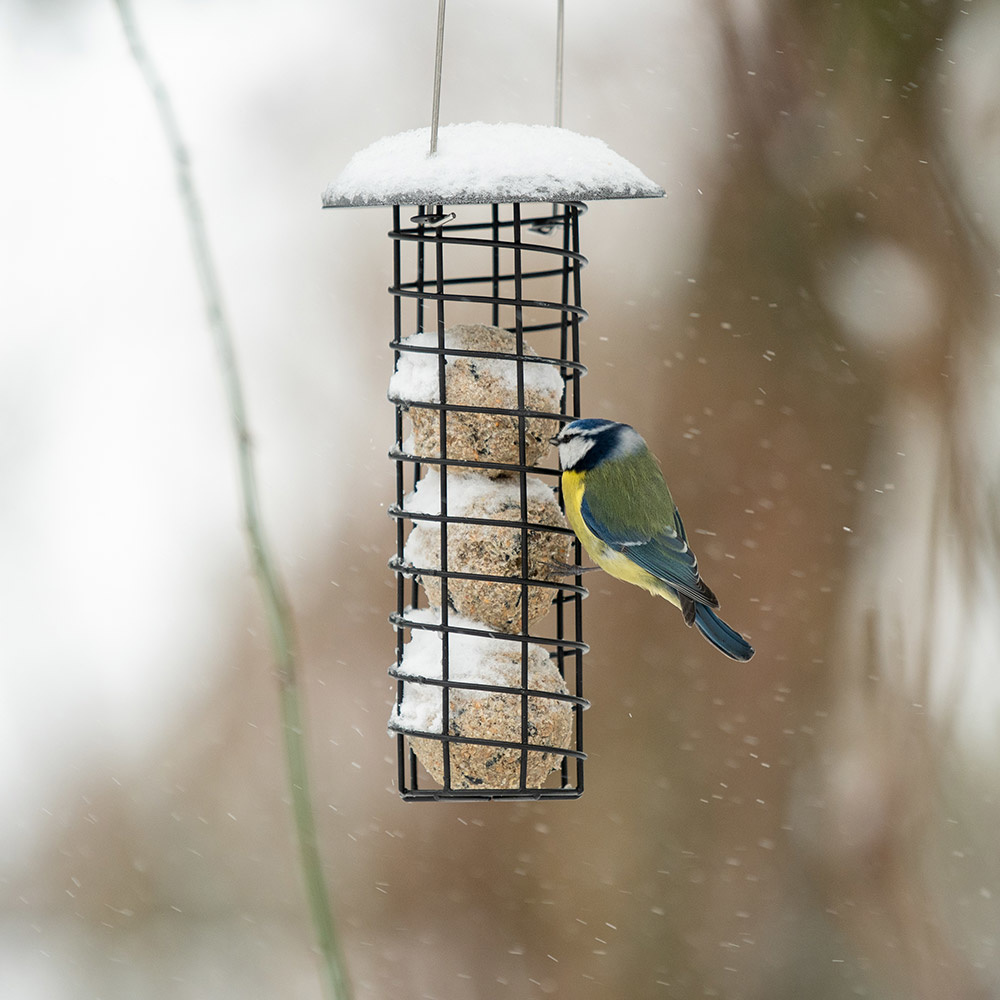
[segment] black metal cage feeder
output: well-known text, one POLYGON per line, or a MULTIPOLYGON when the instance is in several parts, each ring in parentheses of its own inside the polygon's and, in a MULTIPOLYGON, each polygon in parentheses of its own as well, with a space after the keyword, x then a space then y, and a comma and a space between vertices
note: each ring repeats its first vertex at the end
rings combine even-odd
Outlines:
POLYGON ((399 794, 406 800, 572 799, 583 794, 584 752, 583 640, 580 546, 563 516, 558 467, 542 465, 560 425, 581 415, 580 325, 588 316, 581 304, 580 218, 590 200, 660 197, 664 191, 602 143, 560 128, 562 3, 557 66, 557 127, 473 124, 442 127, 437 128, 444 7, 440 0, 434 107, 431 127, 381 140, 357 154, 323 195, 324 207, 392 205, 393 372, 388 394, 395 407, 395 497, 396 552, 389 564, 396 575, 396 660, 389 672, 396 682, 396 701, 388 724, 397 741, 399 794))
MULTIPOLYGON (((579 202, 526 213, 517 204, 489 206, 487 217, 466 221, 470 206, 461 206, 462 219, 438 206, 424 206, 402 226, 400 206, 393 207, 393 279, 395 371, 405 355, 416 355, 417 366, 434 368, 436 389, 431 400, 396 397, 396 439, 391 455, 396 464, 396 538, 397 610, 390 618, 397 629, 397 706, 389 725, 397 734, 400 794, 405 798, 569 798, 583 793, 583 688, 582 585, 561 578, 563 560, 545 564, 544 554, 565 549, 573 534, 559 517, 538 521, 537 483, 560 470, 535 464, 561 423, 580 415, 579 325, 587 316, 580 303, 580 273, 587 261, 579 251, 579 202), (496 677, 455 661, 456 636, 485 636, 506 664, 496 677), (440 639, 440 673, 432 677, 407 669, 407 632, 429 630, 440 639), (426 685, 439 694, 438 725, 418 730, 405 722, 408 685, 426 685), (532 373, 558 373, 555 407, 543 408, 528 388, 532 373), (438 557, 417 565, 407 545, 407 523, 427 532, 438 557), (407 499, 429 483, 432 512, 408 510, 407 499), (448 502, 458 476, 463 496, 471 492, 480 504, 448 502), (467 268, 457 275, 448 264, 460 252, 467 268), (453 326, 451 311, 481 324, 453 326), (417 617, 412 612, 430 602, 438 613, 417 617), (488 505, 497 493, 507 497, 500 512, 488 505), (408 414, 416 427, 408 442, 404 437, 408 414), (534 627, 537 618, 545 619, 541 635, 534 627), (438 779, 434 787, 425 787, 430 773, 438 779), (470 625, 475 613, 487 622, 470 625), (492 644, 506 644, 506 657, 492 644)), ((579 543, 573 543, 573 562, 579 564, 579 543)))

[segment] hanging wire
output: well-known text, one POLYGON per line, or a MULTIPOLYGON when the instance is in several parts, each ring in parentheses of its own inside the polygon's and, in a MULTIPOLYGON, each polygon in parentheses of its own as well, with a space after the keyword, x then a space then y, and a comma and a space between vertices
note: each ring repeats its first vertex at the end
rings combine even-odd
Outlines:
POLYGON ((555 104, 554 123, 556 127, 562 127, 563 93, 564 58, 564 0, 558 0, 557 9, 556 71, 555 92, 555 104))
POLYGON ((437 150, 439 119, 444 36, 446 0, 439 0, 438 9, 434 80, 431 124, 430 135, 430 155, 434 155, 437 150))
MULTIPOLYGON (((437 151, 440 111, 440 98, 442 74, 446 0, 439 0, 438 7, 435 60, 429 154, 433 156, 437 151)), ((554 107, 554 123, 556 127, 562 127, 563 115, 564 48, 564 0, 558 0, 557 6, 555 86, 554 107)))

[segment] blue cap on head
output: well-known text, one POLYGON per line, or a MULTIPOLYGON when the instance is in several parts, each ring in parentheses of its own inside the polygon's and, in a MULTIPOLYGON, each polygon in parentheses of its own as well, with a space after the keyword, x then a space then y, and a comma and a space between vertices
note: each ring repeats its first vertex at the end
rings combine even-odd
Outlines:
POLYGON ((605 428, 616 424, 616 421, 600 418, 582 418, 573 421, 564 428, 582 432, 605 428))
POLYGON ((643 438, 629 425, 601 418, 582 418, 567 424, 551 442, 560 447, 560 458, 564 470, 583 471, 594 468, 605 460, 623 458, 641 451, 646 447, 643 438))

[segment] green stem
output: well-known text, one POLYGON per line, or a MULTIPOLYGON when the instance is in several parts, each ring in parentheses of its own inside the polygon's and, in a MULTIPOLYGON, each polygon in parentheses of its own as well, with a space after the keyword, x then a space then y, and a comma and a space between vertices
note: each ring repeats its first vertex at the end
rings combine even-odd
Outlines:
POLYGON ((297 653, 291 610, 268 547, 260 515, 252 449, 243 393, 230 326, 223 310, 223 300, 190 167, 190 158, 166 88, 145 47, 128 0, 114 0, 130 50, 152 96, 172 157, 195 265, 212 337, 218 352, 238 458, 245 527, 256 580, 264 603, 280 687, 280 701, 290 792, 302 870, 316 939, 323 962, 325 994, 332 1000, 349 1000, 350 990, 332 916, 319 848, 309 786, 300 694, 297 679, 297 653))

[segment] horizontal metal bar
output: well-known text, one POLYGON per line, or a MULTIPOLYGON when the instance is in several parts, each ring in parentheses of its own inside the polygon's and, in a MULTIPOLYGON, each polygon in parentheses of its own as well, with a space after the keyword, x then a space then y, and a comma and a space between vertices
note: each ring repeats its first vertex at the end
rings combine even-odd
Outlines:
POLYGON ((509 528, 517 531, 526 526, 530 531, 538 530, 550 533, 574 535, 572 528, 560 525, 552 525, 529 521, 508 520, 447 514, 448 515, 413 512, 394 504, 387 509, 388 516, 395 518, 405 518, 413 521, 439 523, 477 525, 509 528))
POLYGON ((400 353, 410 353, 434 355, 449 357, 467 357, 477 359, 517 362, 528 364, 542 364, 587 374, 587 368, 581 362, 541 355, 478 351, 474 349, 446 346, 412 344, 404 340, 392 340, 387 344, 391 349, 400 353))
MULTIPOLYGON (((506 229, 513 228, 514 224, 513 218, 499 219, 495 223, 491 220, 458 223, 452 226, 448 226, 449 231, 468 231, 480 229, 492 230, 494 226, 498 229, 506 229)), ((558 213, 554 216, 550 213, 534 217, 521 217, 521 226, 530 225, 540 222, 549 222, 554 218, 558 220, 558 224, 563 225, 568 221, 573 221, 573 212, 562 214, 558 213)), ((546 199, 550 204, 563 205, 575 210, 577 217, 585 215, 589 210, 589 205, 582 201, 554 201, 546 199)), ((472 207, 470 203, 462 207, 472 207)))
POLYGON ((476 789, 472 788, 454 789, 430 789, 402 788, 398 789, 400 797, 403 801, 446 801, 450 799, 463 802, 504 800, 511 801, 534 801, 555 799, 562 800, 570 800, 580 798, 583 792, 582 788, 571 786, 530 789, 476 789))
MULTIPOLYGON (((511 273, 509 274, 486 275, 480 276, 443 277, 440 282, 432 279, 435 285, 439 284, 444 286, 474 284, 491 284, 495 282, 507 282, 516 280, 518 275, 511 273)), ((528 279, 561 276, 564 271, 562 267, 539 270, 523 270, 519 277, 524 280, 528 279)), ((413 281, 400 282, 400 287, 405 288, 419 287, 422 283, 415 280, 413 281)), ((426 280, 423 284, 429 284, 426 280)))
MULTIPOLYGON (((424 213, 409 217, 410 221, 416 224, 416 228, 412 229, 404 226, 397 226, 386 233, 391 239, 402 233, 433 241, 438 238, 438 228, 442 223, 439 219, 443 216, 450 216, 443 221, 449 233, 472 232, 477 230, 514 229, 514 219, 498 219, 495 224, 490 220, 471 222, 459 222, 454 225, 447 225, 455 216, 455 212, 445 212, 443 206, 441 211, 430 214, 424 213), (430 220, 421 228, 419 220, 422 216, 430 220)), ((522 217, 520 225, 522 229, 526 227, 530 229, 540 225, 555 227, 574 223, 573 213, 565 214, 548 212, 544 215, 535 215, 528 217, 522 217)), ((572 205, 576 210, 577 217, 588 214, 589 208, 586 202, 549 202, 549 204, 564 205, 572 205)), ((560 247, 552 247, 556 252, 569 254, 573 252, 560 247)), ((503 246, 510 246, 510 242, 504 242, 503 246)), ((524 244, 533 247, 537 244, 524 244)))
POLYGON ((421 290, 389 285, 387 291, 394 296, 434 301, 479 303, 483 304, 516 307, 525 307, 556 310, 574 315, 585 321, 589 315, 586 310, 581 307, 560 302, 552 302, 544 300, 534 300, 482 295, 461 295, 444 292, 431 292, 425 288, 421 290))
MULTIPOLYGON (((537 697, 555 701, 560 701, 586 710, 590 708, 590 703, 587 699, 574 695, 539 689, 514 687, 473 682, 464 682, 404 673, 395 668, 391 668, 388 672, 390 677, 399 680, 432 686, 486 693, 494 693, 514 696, 537 697)), ((390 723, 390 727, 398 731, 411 732, 401 727, 390 723)))
POLYGON ((561 747, 473 737, 466 737, 452 734, 446 735, 441 733, 406 729, 390 722, 387 727, 390 731, 411 737, 450 743, 483 746, 493 748, 520 751, 540 752, 579 759, 586 759, 586 754, 582 751, 561 747))
POLYGON ((429 402, 418 400, 406 400, 395 397, 389 397, 391 402, 398 406, 404 413, 413 408, 419 409, 442 410, 452 413, 465 413, 495 416, 525 417, 563 422, 571 420, 567 415, 553 411, 501 407, 479 406, 466 404, 429 402))
MULTIPOLYGON (((432 230, 432 232, 402 229, 398 230, 391 230, 388 234, 393 240, 441 245, 466 246, 487 249, 507 249, 530 253, 534 252, 556 256, 565 261, 569 261, 581 268, 586 267, 590 262, 582 253, 566 249, 562 247, 521 241, 508 241, 493 239, 445 235, 453 230, 446 228, 432 230)), ((563 273, 561 267, 557 273, 563 273)))
MULTIPOLYGON (((388 453, 388 457, 395 461, 407 462, 415 464, 463 468, 464 469, 478 469, 508 472, 518 472, 523 471, 542 475, 557 476, 561 475, 561 469, 554 468, 505 463, 491 463, 472 460, 452 459, 443 459, 437 456, 415 455, 403 452, 394 446, 388 453)), ((570 417, 563 417, 567 420, 574 419, 570 417)))
POLYGON ((519 643, 526 642, 546 646, 553 646, 563 650, 579 651, 585 653, 589 651, 589 645, 581 641, 547 637, 516 633, 506 633, 496 630, 482 630, 450 625, 446 626, 409 619, 393 611, 387 619, 397 628, 405 628, 490 638, 519 643))
MULTIPOLYGON (((589 597, 589 590, 581 585, 517 576, 503 576, 460 571, 450 569, 446 571, 427 567, 419 567, 400 563, 395 557, 387 563, 393 571, 408 578, 417 577, 431 577, 441 579, 487 582, 515 586, 525 586, 563 591, 572 594, 578 594, 582 597, 589 597)), ((574 578, 580 574, 573 574, 574 578)))

